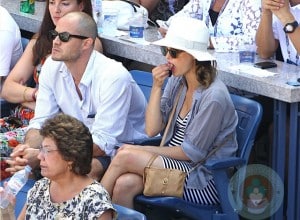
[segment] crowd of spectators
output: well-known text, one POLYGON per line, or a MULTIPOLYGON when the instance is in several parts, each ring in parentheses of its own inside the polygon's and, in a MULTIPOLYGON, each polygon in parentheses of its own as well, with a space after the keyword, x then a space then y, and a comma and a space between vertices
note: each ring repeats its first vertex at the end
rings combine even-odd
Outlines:
MULTIPOLYGON (((6 162, 9 167, 1 171, 13 174, 28 164, 39 174, 34 176, 37 181, 33 188, 29 191, 27 201, 21 214, 21 219, 34 214, 36 218, 43 218, 51 213, 51 218, 73 215, 82 209, 87 200, 93 200, 86 209, 86 218, 112 219, 116 216, 112 202, 134 209, 133 200, 136 195, 143 192, 143 171, 149 160, 155 155, 159 155, 153 162, 154 167, 179 169, 187 172, 216 146, 223 146, 210 159, 215 159, 233 156, 237 148, 235 128, 237 124, 237 116, 230 98, 228 89, 218 77, 215 58, 210 55, 207 50, 235 52, 245 43, 257 45, 257 54, 262 58, 271 58, 278 51, 282 52, 283 61, 298 66, 300 50, 299 26, 300 12, 299 0, 192 0, 188 1, 170 0, 135 0, 149 11, 149 18, 158 24, 157 20, 164 22, 165 26, 158 27, 163 39, 153 43, 161 47, 166 63, 152 68, 153 84, 149 104, 138 86, 122 63, 104 55, 101 40, 98 36, 96 24, 92 17, 92 5, 90 0, 46 0, 45 13, 38 33, 33 35, 23 52, 19 27, 4 7, 0 6, 0 49, 7 52, 0 54, 0 77, 1 118, 0 149, 1 156, 11 156, 6 162), (167 131, 167 138, 163 148, 125 144, 134 140, 162 134, 169 120, 171 120, 171 129, 167 131), (194 14, 195 7, 201 8, 201 17, 196 18, 194 14), (36 208, 51 204, 47 212, 36 208), (169 119, 173 107, 176 111, 173 118, 169 119), (64 207, 66 203, 73 205, 72 209, 64 207), (163 92, 162 87, 168 77, 168 82, 163 92), (101 206, 96 205, 96 201, 101 201, 101 206), (15 146, 12 153, 10 144, 15 146)), ((194 203, 215 204, 219 202, 212 175, 201 165, 186 177, 183 199, 194 203)))

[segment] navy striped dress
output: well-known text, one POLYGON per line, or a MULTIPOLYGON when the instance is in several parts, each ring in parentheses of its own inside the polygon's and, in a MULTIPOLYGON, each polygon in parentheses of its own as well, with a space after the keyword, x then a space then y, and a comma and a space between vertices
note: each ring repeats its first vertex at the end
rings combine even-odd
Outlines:
MULTIPOLYGON (((200 190, 198 189, 189 189, 185 187, 184 190, 183 199, 194 203, 210 205, 219 203, 219 200, 217 192, 215 188, 214 181, 210 179, 207 186, 200 190)), ((187 125, 187 121, 189 114, 189 112, 183 120, 178 114, 178 116, 176 121, 175 130, 173 136, 170 141, 169 144, 170 147, 175 146, 181 146, 182 142, 183 142, 185 130, 187 125)), ((192 167, 192 166, 190 162, 186 161, 182 161, 170 158, 163 156, 160 157, 163 159, 165 169, 166 168, 175 169, 183 170, 181 171, 188 172, 192 167)), ((188 174, 185 181, 185 186, 187 183, 187 179, 190 178, 188 174)))

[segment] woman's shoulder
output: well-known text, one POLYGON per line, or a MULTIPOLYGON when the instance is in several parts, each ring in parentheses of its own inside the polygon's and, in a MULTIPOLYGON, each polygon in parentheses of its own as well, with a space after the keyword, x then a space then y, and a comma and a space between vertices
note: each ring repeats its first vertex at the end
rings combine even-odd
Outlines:
POLYGON ((97 181, 93 181, 93 182, 83 189, 83 190, 78 197, 79 198, 82 200, 80 201, 86 203, 84 204, 89 204, 90 207, 94 207, 92 208, 95 212, 95 210, 100 210, 113 209, 112 203, 111 202, 110 197, 108 193, 104 187, 98 182, 97 181))
POLYGON ((42 178, 36 181, 34 185, 34 187, 38 188, 43 187, 45 187, 49 185, 50 184, 50 180, 48 178, 44 177, 45 178, 42 178))
POLYGON ((202 95, 203 97, 207 97, 208 98, 212 101, 216 101, 221 104, 222 103, 226 104, 229 97, 229 92, 225 84, 217 77, 214 81, 208 88, 203 90, 202 95))
POLYGON ((227 88, 223 81, 217 76, 207 89, 208 90, 215 91, 213 92, 218 91, 222 91, 227 90, 227 88))
POLYGON ((88 197, 95 197, 95 198, 100 196, 102 197, 104 195, 108 195, 107 191, 105 189, 99 182, 95 181, 93 181, 93 182, 84 188, 82 192, 84 195, 88 195, 88 197))
POLYGON ((45 195, 44 192, 46 192, 49 187, 50 181, 49 179, 44 177, 44 178, 41 179, 36 181, 33 186, 30 190, 29 192, 30 196, 31 197, 35 197, 35 195, 39 196, 41 194, 45 195))

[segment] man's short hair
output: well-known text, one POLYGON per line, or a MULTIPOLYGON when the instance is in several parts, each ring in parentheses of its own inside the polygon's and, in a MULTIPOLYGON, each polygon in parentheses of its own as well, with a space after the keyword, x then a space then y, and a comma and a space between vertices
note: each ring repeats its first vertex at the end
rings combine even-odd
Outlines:
POLYGON ((69 12, 71 13, 67 13, 64 17, 66 19, 70 19, 75 21, 73 22, 77 22, 78 27, 77 30, 80 35, 89 37, 95 40, 98 35, 96 22, 94 20, 91 16, 83 12, 69 12))

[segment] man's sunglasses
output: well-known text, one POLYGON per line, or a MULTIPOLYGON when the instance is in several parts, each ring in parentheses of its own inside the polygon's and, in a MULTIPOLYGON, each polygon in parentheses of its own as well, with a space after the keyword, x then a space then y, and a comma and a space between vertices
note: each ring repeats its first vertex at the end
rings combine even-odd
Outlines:
POLYGON ((165 56, 166 56, 168 52, 169 52, 169 53, 172 58, 176 58, 178 54, 182 52, 182 50, 172 49, 174 48, 169 48, 162 46, 161 49, 162 54, 165 56))
POLYGON ((63 32, 59 33, 58 32, 54 30, 50 30, 49 33, 49 39, 53 40, 58 36, 60 40, 60 41, 64 42, 68 42, 69 41, 71 37, 81 39, 86 39, 89 37, 78 35, 74 35, 67 32, 63 32))

